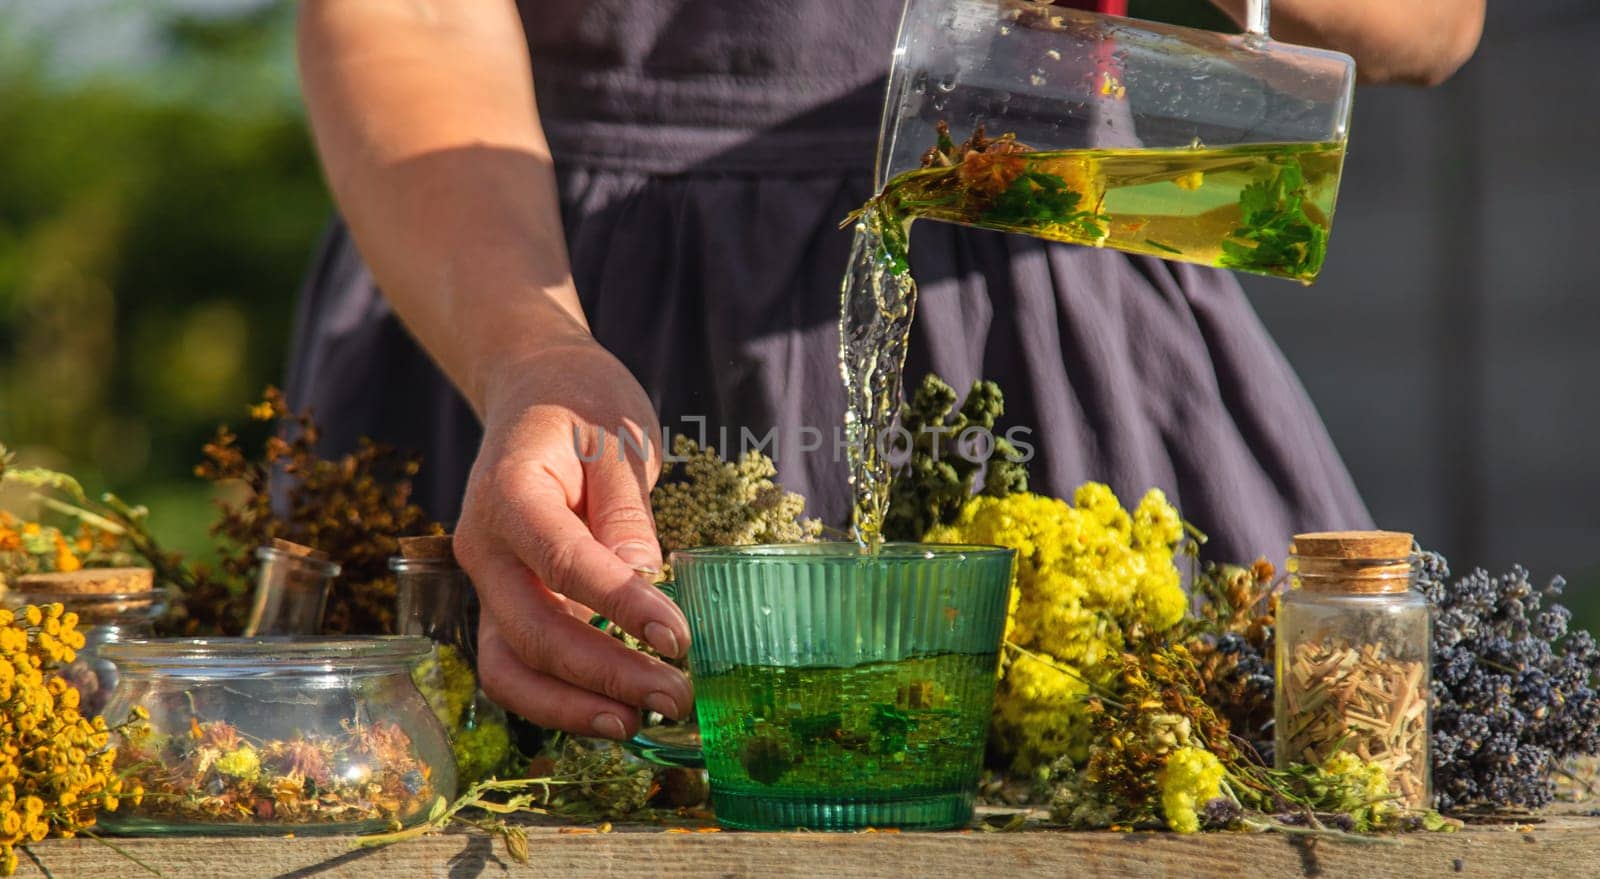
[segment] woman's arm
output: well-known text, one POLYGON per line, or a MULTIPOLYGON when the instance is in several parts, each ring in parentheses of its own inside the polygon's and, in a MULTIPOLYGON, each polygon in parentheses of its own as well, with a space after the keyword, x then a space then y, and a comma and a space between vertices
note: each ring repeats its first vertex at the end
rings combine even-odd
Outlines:
POLYGON ((297 39, 303 88, 317 145, 331 189, 366 261, 401 320, 473 405, 486 429, 456 530, 456 552, 482 597, 480 668, 489 694, 537 724, 620 738, 635 729, 639 705, 679 717, 690 709, 692 694, 683 675, 586 625, 592 607, 672 657, 688 646, 688 627, 677 607, 634 569, 661 564, 647 499, 658 458, 617 455, 619 430, 647 439, 656 433, 650 401, 626 369, 592 339, 571 278, 550 155, 537 116, 527 50, 514 5, 508 0, 304 0, 297 39), (605 435, 611 437, 605 454, 593 454, 605 435))
MULTIPOLYGON (((1397 82, 1432 86, 1444 82, 1472 56, 1482 34, 1486 0, 1272 0, 1270 28, 1274 37, 1285 41, 1335 49, 1351 55, 1356 59, 1358 73, 1363 82, 1397 82)), ((1246 0, 1212 0, 1239 23, 1244 23, 1246 0)))

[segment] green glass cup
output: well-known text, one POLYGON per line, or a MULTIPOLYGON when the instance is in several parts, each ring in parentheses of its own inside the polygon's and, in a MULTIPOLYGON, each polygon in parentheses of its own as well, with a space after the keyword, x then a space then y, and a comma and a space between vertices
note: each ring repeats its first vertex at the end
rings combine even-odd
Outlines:
POLYGON ((863 828, 944 829, 970 823, 992 707, 1015 551, 999 547, 887 543, 874 555, 849 542, 691 549, 672 553, 673 594, 687 616, 693 640, 689 654, 701 748, 641 737, 634 742, 646 756, 673 763, 703 759, 710 778, 712 804, 720 824, 742 830, 854 830, 863 828))

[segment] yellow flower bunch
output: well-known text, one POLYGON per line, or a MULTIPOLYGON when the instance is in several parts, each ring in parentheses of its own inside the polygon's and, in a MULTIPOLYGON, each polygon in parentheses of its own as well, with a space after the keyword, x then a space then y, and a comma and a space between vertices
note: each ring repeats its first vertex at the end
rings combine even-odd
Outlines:
POLYGON ((79 693, 54 672, 58 665, 72 662, 85 641, 75 614, 65 612, 60 604, 0 611, 0 743, 0 875, 13 875, 19 863, 15 848, 54 835, 68 838, 94 825, 99 810, 114 811, 125 796, 137 804, 143 792, 135 786, 127 788, 114 768, 115 750, 110 744, 110 730, 102 717, 86 718, 79 713, 79 693))
POLYGON ((1222 795, 1221 786, 1225 773, 1224 767, 1215 755, 1200 747, 1184 747, 1172 752, 1158 777, 1163 815, 1170 829, 1180 833, 1193 833, 1200 829, 1200 810, 1210 801, 1222 795))
POLYGON ((1065 754, 1080 762, 1085 758, 1090 732, 1084 703, 1093 688, 1111 684, 1115 673, 1106 660, 1120 655, 1132 635, 1139 631, 1158 632, 1171 628, 1183 618, 1188 604, 1173 558, 1184 529, 1177 511, 1159 490, 1151 490, 1131 513, 1124 509, 1112 491, 1104 484, 1088 483, 1077 489, 1072 502, 1022 492, 1001 498, 978 496, 969 501, 954 524, 930 529, 925 541, 992 544, 1014 547, 1018 553, 1007 638, 1017 649, 1008 655, 996 701, 994 738, 1020 773, 1044 766, 1065 754))

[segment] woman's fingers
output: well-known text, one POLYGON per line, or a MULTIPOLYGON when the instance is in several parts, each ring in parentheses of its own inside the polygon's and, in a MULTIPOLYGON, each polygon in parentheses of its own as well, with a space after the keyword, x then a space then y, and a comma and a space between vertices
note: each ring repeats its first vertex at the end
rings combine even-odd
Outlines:
MULTIPOLYGON (((497 532, 506 545, 547 587, 597 611, 666 656, 682 657, 689 643, 688 623, 679 608, 630 563, 597 540, 583 520, 566 506, 565 493, 550 472, 541 469, 521 475, 508 487, 503 509, 496 514, 497 532)), ((624 526, 634 542, 644 539, 641 534, 654 532, 640 529, 638 519, 650 522, 647 508, 630 513, 611 512, 611 534, 624 526)))
POLYGON ((479 626, 479 668, 484 692, 495 702, 539 726, 614 739, 624 739, 638 730, 639 712, 632 707, 526 666, 501 636, 492 618, 486 615, 479 626))
MULTIPOLYGON (((646 707, 675 719, 686 715, 692 703, 692 690, 686 677, 676 669, 641 652, 634 650, 570 613, 569 602, 535 582, 515 556, 502 555, 478 566, 476 577, 484 578, 494 605, 483 619, 490 622, 494 639, 510 651, 518 664, 632 707, 646 707)), ((480 651, 487 640, 480 634, 480 651)), ((507 705, 520 712, 521 706, 507 705)))

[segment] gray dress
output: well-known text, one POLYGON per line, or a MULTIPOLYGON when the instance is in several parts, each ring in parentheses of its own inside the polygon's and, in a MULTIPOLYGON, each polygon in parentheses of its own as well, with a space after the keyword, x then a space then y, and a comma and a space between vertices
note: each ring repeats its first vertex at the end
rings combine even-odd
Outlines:
MULTIPOLYGON (((524 0, 522 7, 543 123, 554 153, 571 268, 597 339, 625 362, 651 396, 666 427, 695 434, 703 416, 713 439, 725 427, 734 452, 741 432, 795 437, 807 426, 829 435, 842 418, 843 391, 836 363, 838 290, 850 240, 838 222, 869 197, 882 90, 901 4, 896 0, 524 0)), ((1165 490, 1189 520, 1212 536, 1206 555, 1221 559, 1281 558, 1296 530, 1368 527, 1371 520, 1306 395, 1229 273, 924 221, 915 226, 911 261, 922 292, 906 376, 910 388, 930 369, 962 389, 978 376, 997 380, 1007 395, 1006 423, 1032 428, 1034 489, 1064 496, 1084 480, 1107 481, 1128 504, 1153 485, 1165 490)), ((453 519, 480 433, 472 413, 395 319, 342 224, 333 224, 302 294, 288 382, 291 403, 314 408, 330 452, 350 448, 362 434, 421 452, 426 458, 418 498, 437 519, 453 519)), ((826 441, 812 454, 779 447, 781 482, 808 497, 812 514, 841 525, 849 509, 843 457, 826 441)))

